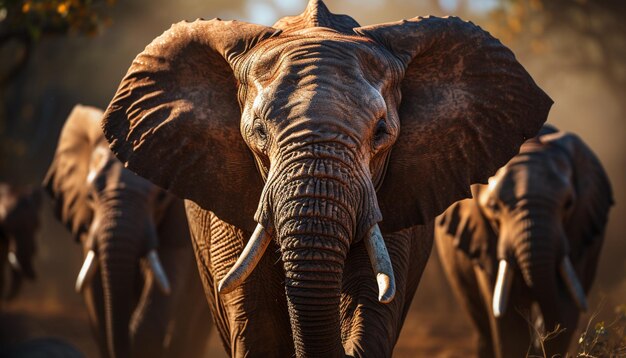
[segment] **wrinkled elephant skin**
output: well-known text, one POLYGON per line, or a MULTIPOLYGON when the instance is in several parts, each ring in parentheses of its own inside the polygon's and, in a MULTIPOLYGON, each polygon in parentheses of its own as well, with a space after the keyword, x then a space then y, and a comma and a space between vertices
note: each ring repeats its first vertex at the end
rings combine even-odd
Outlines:
POLYGON ((311 0, 303 14, 281 19, 271 27, 218 19, 176 23, 136 57, 104 115, 103 128, 112 150, 128 168, 184 199, 205 291, 225 347, 232 356, 390 356, 432 246, 432 220, 453 202, 469 195, 469 184, 484 181, 517 152, 524 139, 536 135, 552 104, 505 46, 475 25, 456 18, 426 18, 362 27, 349 16, 332 14, 320 0, 311 0))
POLYGON ((546 333, 558 328, 565 330, 545 343, 546 352, 536 352, 541 355, 565 355, 578 321, 580 311, 586 309, 586 296, 593 282, 612 198, 610 183, 600 163, 590 149, 575 135, 557 130, 547 124, 537 137, 529 140, 522 146, 518 155, 513 158, 490 179, 488 185, 473 186, 474 199, 467 199, 456 203, 437 219, 435 235, 441 260, 449 280, 457 297, 470 314, 480 333, 479 346, 480 356, 508 357, 525 356, 534 338, 529 335, 529 322, 536 322, 540 317, 546 333), (534 304, 539 310, 532 310, 534 304))

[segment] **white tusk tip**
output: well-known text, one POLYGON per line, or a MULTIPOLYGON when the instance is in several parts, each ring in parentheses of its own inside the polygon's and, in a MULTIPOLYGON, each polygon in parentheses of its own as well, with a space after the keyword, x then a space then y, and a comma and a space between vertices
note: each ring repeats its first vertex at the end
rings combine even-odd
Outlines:
POLYGON ((226 277, 220 281, 218 287, 218 293, 221 294, 225 294, 229 293, 234 289, 234 285, 232 285, 232 282, 226 282, 228 281, 226 277))
POLYGON ((395 285, 393 279, 387 275, 383 273, 377 273, 377 280, 379 292, 379 296, 378 298, 379 302, 386 304, 390 303, 394 299, 395 295, 395 285))
POLYGON ((10 251, 7 256, 9 264, 13 269, 15 271, 22 271, 22 268, 18 259, 15 253, 11 251, 10 251))
POLYGON ((218 294, 227 294, 233 291, 242 284, 241 280, 239 280, 237 275, 235 274, 236 268, 232 267, 230 271, 222 278, 218 285, 218 294))
POLYGON ((494 307, 492 307, 493 311, 494 317, 497 318, 501 317, 503 312, 502 312, 501 308, 494 305, 494 307))

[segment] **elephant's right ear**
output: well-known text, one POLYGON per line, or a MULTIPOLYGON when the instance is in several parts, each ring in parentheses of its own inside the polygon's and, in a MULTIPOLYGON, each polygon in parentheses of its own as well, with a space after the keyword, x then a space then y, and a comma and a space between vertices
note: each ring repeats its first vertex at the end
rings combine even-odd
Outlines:
POLYGON ((95 148, 106 144, 100 125, 103 113, 100 109, 80 105, 76 105, 68 117, 61 132, 55 154, 42 185, 53 200, 55 209, 55 215, 76 237, 87 229, 92 216, 92 210, 87 204, 88 186, 86 182, 88 176, 92 154, 95 148))
POLYGON ((237 62, 239 58, 258 43, 279 33, 276 29, 247 23, 215 19, 207 21, 183 22, 174 25, 150 44, 134 60, 105 114, 103 128, 112 150, 129 169, 183 198, 192 200, 205 209, 215 212, 221 219, 239 227, 252 230, 255 226, 253 217, 263 185, 260 175, 256 171, 255 162, 240 133, 241 112, 237 97, 237 75, 245 71, 237 62))

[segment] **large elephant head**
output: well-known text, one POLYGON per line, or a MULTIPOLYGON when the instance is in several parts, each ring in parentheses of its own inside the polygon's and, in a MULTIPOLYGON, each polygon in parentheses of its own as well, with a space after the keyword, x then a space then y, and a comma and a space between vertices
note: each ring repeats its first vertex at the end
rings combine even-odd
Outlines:
POLYGON ((536 85, 509 50, 479 27, 456 18, 422 18, 361 28, 351 17, 331 14, 321 1, 312 0, 302 15, 280 19, 273 27, 217 19, 178 23, 152 42, 133 62, 105 114, 104 131, 113 151, 129 168, 157 184, 215 213, 220 219, 254 233, 233 269, 221 279, 220 292, 229 292, 249 274, 271 239, 280 247, 285 274, 285 288, 297 356, 342 354, 339 309, 343 266, 351 245, 364 239, 379 283, 379 298, 383 303, 393 299, 394 285, 392 269, 381 234, 428 222, 455 200, 470 195, 469 184, 484 180, 516 153, 519 145, 537 132, 547 115, 551 101, 536 85))
POLYGON ((27 188, 19 188, 0 182, 0 260, 3 264, 0 268, 0 294, 3 294, 4 270, 3 272, 4 262, 8 262, 10 266, 10 276, 11 280, 7 298, 11 299, 15 297, 19 291, 23 278, 34 280, 37 276, 32 263, 36 252, 36 236, 40 227, 39 216, 41 204, 41 193, 39 189, 34 190, 27 188))
POLYGON ((43 184, 54 201, 56 215, 68 228, 77 240, 81 241, 86 255, 76 283, 76 289, 80 292, 91 283, 93 276, 99 272, 104 290, 104 317, 98 317, 103 323, 110 357, 125 357, 130 355, 129 324, 137 297, 140 262, 145 258, 152 270, 157 283, 165 294, 169 293, 169 285, 155 250, 158 244, 156 224, 167 203, 161 203, 167 195, 152 184, 126 169, 111 153, 101 130, 102 111, 95 108, 77 105, 69 116, 63 128, 55 155, 43 184))
POLYGON ((566 319, 560 316, 563 299, 575 303, 582 311, 587 308, 585 293, 589 290, 597 262, 580 263, 587 257, 592 257, 599 252, 612 198, 610 183, 600 163, 592 152, 577 136, 545 126, 539 136, 528 141, 521 147, 520 153, 489 179, 489 184, 475 187, 474 191, 482 213, 498 237, 497 252, 499 266, 494 293, 493 308, 495 316, 501 315, 506 308, 508 292, 514 276, 514 268, 518 268, 525 284, 530 289, 533 299, 538 302, 547 328, 551 329, 566 319))

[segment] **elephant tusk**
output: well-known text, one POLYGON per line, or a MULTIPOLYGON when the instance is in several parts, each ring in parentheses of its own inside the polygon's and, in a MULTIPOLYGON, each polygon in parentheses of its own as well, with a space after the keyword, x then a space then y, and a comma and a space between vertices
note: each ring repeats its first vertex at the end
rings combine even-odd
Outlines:
POLYGON ((221 294, 225 294, 231 292, 237 287, 249 276, 263 256, 263 255, 271 241, 271 237, 266 231, 261 224, 258 224, 249 240, 238 259, 228 272, 220 282, 218 288, 218 292, 221 294))
POLYGON ((148 252, 147 257, 150 269, 153 273, 154 279, 157 285, 163 294, 168 295, 171 293, 171 287, 168 279, 164 269, 161 263, 156 250, 152 249, 148 252))
POLYGON ((588 306, 585 293, 579 280, 569 257, 565 256, 561 262, 560 269, 560 273, 570 294, 578 307, 582 311, 587 311, 588 306))
POLYGON ((503 315, 506 310, 511 286, 514 272, 506 260, 500 260, 498 270, 493 296, 492 308, 494 316, 497 318, 503 315))
POLYGON ((378 298, 380 303, 390 303, 393 299, 395 295, 395 281, 392 264, 380 229, 377 223, 369 230, 364 241, 369 258, 377 280, 378 288, 378 298))
POLYGON ((7 256, 8 261, 13 271, 20 272, 22 271, 22 267, 17 257, 13 251, 10 251, 7 256))
POLYGON ((86 256, 83 264, 80 270, 76 282, 75 287, 76 293, 81 293, 86 283, 91 281, 96 270, 97 264, 96 255, 94 250, 89 250, 86 256))

